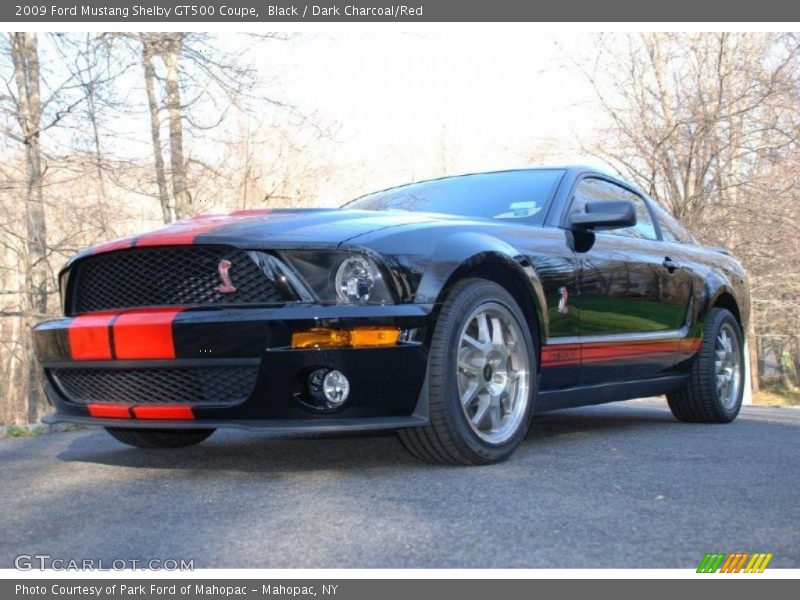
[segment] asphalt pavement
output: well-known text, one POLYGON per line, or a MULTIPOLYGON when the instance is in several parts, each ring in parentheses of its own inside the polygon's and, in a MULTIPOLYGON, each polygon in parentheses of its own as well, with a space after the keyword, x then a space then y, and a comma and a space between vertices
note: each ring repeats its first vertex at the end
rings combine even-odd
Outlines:
POLYGON ((676 422, 662 400, 645 400, 556 412, 537 417, 526 442, 507 463, 485 467, 436 467, 412 459, 393 435, 281 438, 240 431, 219 431, 198 447, 175 450, 138 450, 122 445, 99 429, 0 440, 0 568, 10 568, 19 554, 45 554, 64 559, 123 560, 192 559, 195 568, 506 567, 696 567, 706 552, 774 552, 771 567, 800 567, 800 409, 747 407, 731 425, 690 425, 676 422))

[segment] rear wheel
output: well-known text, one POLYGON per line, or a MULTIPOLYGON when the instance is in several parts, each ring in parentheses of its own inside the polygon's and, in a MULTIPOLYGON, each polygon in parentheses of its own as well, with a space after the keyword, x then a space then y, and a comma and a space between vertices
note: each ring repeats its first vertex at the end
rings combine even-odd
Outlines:
POLYGON ((533 403, 536 366, 533 340, 523 313, 511 295, 496 283, 480 279, 467 279, 456 284, 445 302, 433 332, 428 363, 428 391, 430 426, 398 430, 401 441, 414 456, 426 462, 469 465, 489 464, 506 459, 523 441, 528 430, 533 403))
POLYGON ((105 427, 106 431, 117 440, 126 444, 140 448, 174 448, 185 447, 198 444, 208 438, 216 430, 212 429, 147 429, 127 428, 105 427))
POLYGON ((692 366, 691 377, 685 388, 667 395, 669 407, 676 418, 682 421, 700 423, 726 423, 735 419, 739 412, 743 398, 745 366, 743 348, 743 338, 740 325, 729 311, 716 307, 709 313, 704 330, 704 334, 700 350, 692 366))

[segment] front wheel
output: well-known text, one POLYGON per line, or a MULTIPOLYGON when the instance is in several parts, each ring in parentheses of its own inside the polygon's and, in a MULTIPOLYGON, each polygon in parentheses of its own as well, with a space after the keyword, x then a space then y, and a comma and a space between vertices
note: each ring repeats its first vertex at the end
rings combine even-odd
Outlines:
POLYGON ((175 448, 191 446, 201 443, 213 433, 215 429, 153 429, 106 427, 106 431, 113 437, 119 441, 138 448, 175 448))
POLYGON ((741 407, 744 389, 745 361, 743 349, 743 337, 740 325, 729 311, 719 308, 713 308, 706 319, 701 347, 693 363, 689 382, 683 389, 667 395, 668 403, 673 415, 681 421, 697 423, 728 423, 735 419, 741 407))
POLYGON ((432 336, 428 364, 428 393, 430 426, 398 430, 402 443, 416 457, 427 462, 445 464, 475 465, 495 463, 506 459, 523 441, 528 430, 533 404, 536 367, 534 344, 525 316, 512 296, 500 286, 487 280, 467 279, 456 284, 444 303, 432 336))

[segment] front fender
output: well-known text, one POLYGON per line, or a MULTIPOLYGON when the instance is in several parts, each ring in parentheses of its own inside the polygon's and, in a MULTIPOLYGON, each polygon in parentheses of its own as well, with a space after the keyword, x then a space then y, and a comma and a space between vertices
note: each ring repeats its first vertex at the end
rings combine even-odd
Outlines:
POLYGON ((442 302, 447 291, 455 282, 467 276, 477 268, 486 265, 496 265, 504 267, 520 284, 535 310, 539 327, 540 339, 547 339, 547 316, 543 308, 547 305, 541 282, 529 260, 524 255, 508 243, 488 234, 475 232, 459 232, 442 240, 436 245, 414 296, 414 303, 437 304, 442 302))

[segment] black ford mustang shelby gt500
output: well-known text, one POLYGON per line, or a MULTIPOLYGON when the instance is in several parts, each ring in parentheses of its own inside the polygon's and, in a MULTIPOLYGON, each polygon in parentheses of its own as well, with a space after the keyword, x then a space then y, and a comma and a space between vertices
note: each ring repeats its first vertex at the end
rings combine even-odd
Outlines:
POLYGON ((534 412, 666 393, 671 411, 682 421, 716 423, 733 421, 740 408, 744 384, 743 330, 750 310, 744 269, 723 251, 705 249, 659 206, 626 183, 587 168, 569 167, 476 174, 411 184, 364 196, 339 209, 246 211, 184 220, 157 231, 100 245, 73 258, 59 276, 65 317, 41 323, 35 330, 36 351, 46 374, 47 395, 58 411, 48 419, 102 425, 119 440, 140 447, 173 447, 199 443, 220 426, 286 431, 352 431, 396 428, 404 445, 417 457, 435 463, 482 464, 505 459, 524 439, 534 412))

